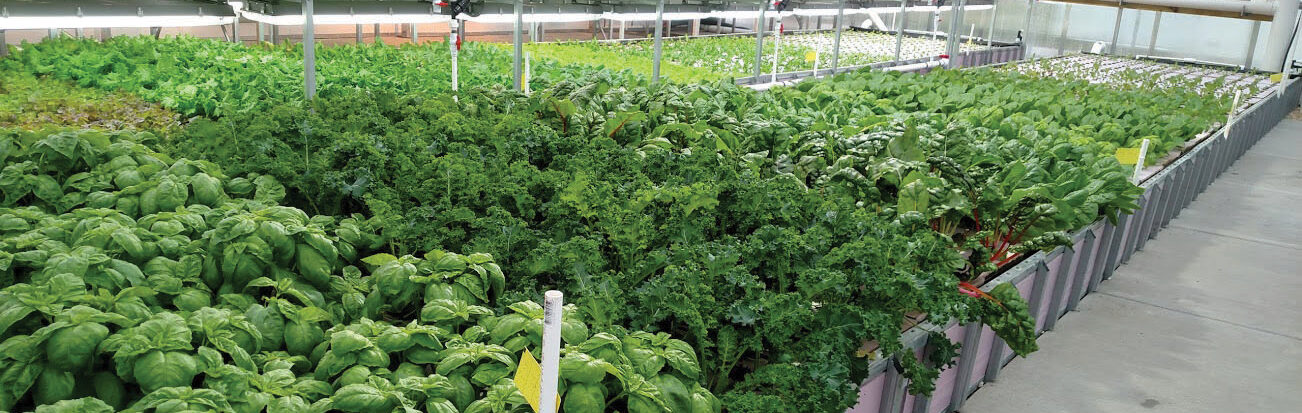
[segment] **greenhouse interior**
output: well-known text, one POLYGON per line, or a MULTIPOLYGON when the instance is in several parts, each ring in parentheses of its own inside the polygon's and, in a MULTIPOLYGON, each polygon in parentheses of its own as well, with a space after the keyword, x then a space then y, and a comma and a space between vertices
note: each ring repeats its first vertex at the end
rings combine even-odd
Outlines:
POLYGON ((1029 412, 1287 412, 1302 404, 1302 127, 1298 0, 494 0, 0 0, 0 412, 435 412, 439 413, 644 412, 1016 413, 1029 412))

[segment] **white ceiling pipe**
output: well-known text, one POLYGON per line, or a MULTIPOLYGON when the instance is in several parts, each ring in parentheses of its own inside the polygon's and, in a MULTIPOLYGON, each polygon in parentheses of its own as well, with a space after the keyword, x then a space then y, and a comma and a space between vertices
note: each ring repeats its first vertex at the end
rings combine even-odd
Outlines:
POLYGON ((1177 8, 1196 9, 1211 11, 1239 13, 1244 14, 1271 15, 1275 12, 1275 1, 1265 0, 1253 0, 1249 1, 1233 0, 1126 0, 1118 4, 1127 5, 1146 5, 1177 8))
POLYGON ((1263 68, 1270 71, 1284 71, 1289 48, 1294 35, 1293 31, 1299 10, 1299 2, 1294 0, 1281 0, 1277 2, 1277 7, 1274 11, 1270 30, 1268 35, 1264 57, 1263 68))

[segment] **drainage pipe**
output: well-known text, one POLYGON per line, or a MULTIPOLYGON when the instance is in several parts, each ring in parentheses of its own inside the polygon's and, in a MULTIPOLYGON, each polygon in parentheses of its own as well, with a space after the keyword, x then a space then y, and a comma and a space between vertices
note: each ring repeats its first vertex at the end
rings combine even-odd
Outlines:
POLYGON ((926 69, 947 66, 950 60, 947 58, 943 58, 925 62, 889 67, 881 70, 888 71, 912 72, 926 69))

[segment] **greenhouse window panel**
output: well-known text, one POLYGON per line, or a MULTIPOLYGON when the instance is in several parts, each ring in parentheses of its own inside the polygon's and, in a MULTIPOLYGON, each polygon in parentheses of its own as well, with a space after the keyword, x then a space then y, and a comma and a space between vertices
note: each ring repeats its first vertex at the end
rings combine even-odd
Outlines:
POLYGON ((105 0, 69 1, 52 2, 46 1, 10 0, 0 7, 0 30, 44 29, 59 28, 119 28, 203 26, 229 24, 234 22, 235 14, 230 6, 222 2, 198 0, 164 0, 142 1, 105 0))

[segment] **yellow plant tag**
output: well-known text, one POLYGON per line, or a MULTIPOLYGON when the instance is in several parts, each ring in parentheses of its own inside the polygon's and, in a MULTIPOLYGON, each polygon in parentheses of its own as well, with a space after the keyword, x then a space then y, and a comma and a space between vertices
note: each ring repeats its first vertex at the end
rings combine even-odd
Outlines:
POLYGON ((813 62, 817 60, 817 52, 815 51, 809 51, 805 54, 805 58, 806 62, 813 62))
MULTIPOLYGON (((528 349, 525 349, 518 364, 517 370, 513 380, 515 384, 535 413, 539 412, 541 384, 541 369, 540 365, 528 349)), ((557 411, 559 411, 560 403, 560 398, 557 394, 557 411)))
POLYGON ((1280 83, 1282 79, 1282 73, 1275 73, 1270 75, 1270 81, 1273 83, 1280 83))
POLYGON ((1117 148, 1115 155, 1116 157, 1121 164, 1132 165, 1138 163, 1141 149, 1139 148, 1117 148))

